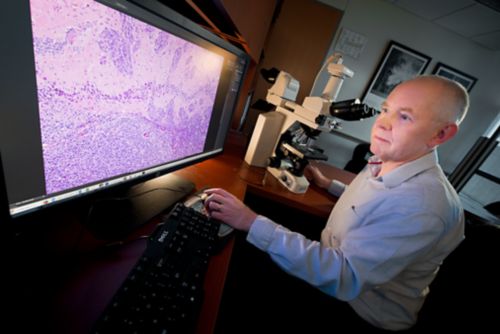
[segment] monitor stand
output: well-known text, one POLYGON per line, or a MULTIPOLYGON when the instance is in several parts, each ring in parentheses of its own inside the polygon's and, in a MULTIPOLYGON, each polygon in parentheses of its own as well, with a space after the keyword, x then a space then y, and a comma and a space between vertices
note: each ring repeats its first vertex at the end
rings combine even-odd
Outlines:
POLYGON ((98 239, 115 240, 123 238, 164 211, 172 207, 176 203, 192 193, 195 189, 194 183, 184 178, 171 174, 166 175, 141 183, 125 190, 109 192, 105 196, 101 196, 97 198, 90 204, 88 217, 84 223, 91 234, 98 239))
POLYGON ((8 199, 7 194, 7 189, 5 180, 4 176, 3 165, 2 159, 0 154, 0 223, 2 231, 6 228, 6 225, 10 224, 11 219, 8 199))

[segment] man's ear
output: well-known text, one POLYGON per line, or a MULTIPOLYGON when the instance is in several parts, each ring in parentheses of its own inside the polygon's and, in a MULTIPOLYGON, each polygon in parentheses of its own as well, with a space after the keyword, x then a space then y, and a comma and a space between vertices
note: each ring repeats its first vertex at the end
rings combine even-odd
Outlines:
POLYGON ((439 145, 447 141, 453 137, 455 136, 455 135, 458 131, 458 125, 454 123, 450 123, 442 127, 437 133, 431 140, 429 144, 430 147, 434 147, 439 145))

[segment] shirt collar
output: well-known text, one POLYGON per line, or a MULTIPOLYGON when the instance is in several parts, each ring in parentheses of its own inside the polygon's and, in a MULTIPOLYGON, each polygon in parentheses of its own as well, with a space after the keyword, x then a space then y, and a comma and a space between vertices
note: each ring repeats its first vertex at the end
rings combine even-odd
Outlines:
POLYGON ((386 188, 392 188, 398 186, 402 183, 414 176, 424 171, 434 167, 438 166, 438 159, 437 152, 435 149, 423 156, 415 160, 400 166, 386 174, 381 178, 381 180, 386 188))

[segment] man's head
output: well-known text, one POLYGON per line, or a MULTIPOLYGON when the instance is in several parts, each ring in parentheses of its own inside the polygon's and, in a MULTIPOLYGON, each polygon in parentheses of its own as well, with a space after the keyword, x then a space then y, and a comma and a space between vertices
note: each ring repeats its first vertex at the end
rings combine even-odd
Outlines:
POLYGON ((462 86, 450 80, 437 76, 427 75, 417 77, 402 83, 395 87, 381 107, 381 112, 372 128, 371 141, 371 151, 394 168, 405 163, 419 158, 427 153, 437 146, 452 138, 458 130, 458 126, 465 116, 468 108, 469 101, 467 92, 462 86))

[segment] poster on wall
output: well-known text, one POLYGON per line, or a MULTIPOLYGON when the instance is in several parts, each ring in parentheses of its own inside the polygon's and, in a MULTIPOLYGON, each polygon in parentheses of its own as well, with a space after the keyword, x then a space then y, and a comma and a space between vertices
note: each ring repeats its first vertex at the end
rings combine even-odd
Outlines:
POLYGON ((465 89, 469 92, 475 84, 478 79, 463 72, 455 69, 440 62, 436 64, 436 65, 433 71, 433 75, 434 74, 450 79, 463 85, 465 89))
POLYGON ((424 72, 430 61, 431 57, 407 47, 395 41, 391 41, 388 46, 366 91, 363 98, 363 102, 380 111, 380 105, 386 98, 394 87, 401 82, 412 78, 424 72))
POLYGON ((365 48, 367 41, 367 37, 361 34, 346 28, 342 28, 341 34, 340 35, 335 49, 343 55, 351 56, 357 60, 365 48))

